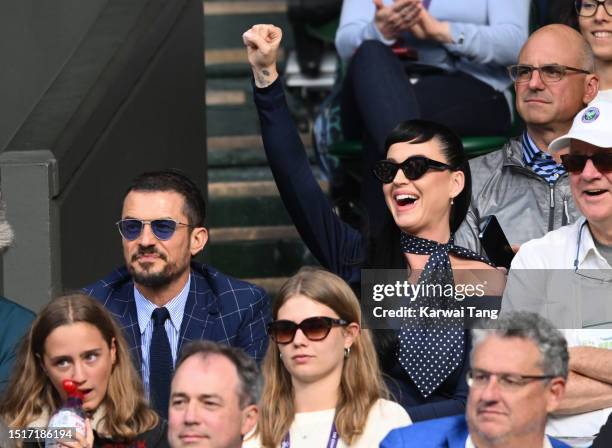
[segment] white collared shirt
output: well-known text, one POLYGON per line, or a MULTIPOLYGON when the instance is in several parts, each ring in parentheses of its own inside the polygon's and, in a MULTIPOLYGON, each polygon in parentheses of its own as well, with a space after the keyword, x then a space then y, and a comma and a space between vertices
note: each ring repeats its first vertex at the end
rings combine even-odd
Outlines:
POLYGON ((543 237, 531 240, 523 244, 512 263, 511 269, 575 269, 574 262, 578 254, 579 269, 595 269, 612 271, 612 267, 598 251, 594 243, 592 235, 584 217, 573 223, 548 233, 543 237), (578 244, 578 237, 580 233, 580 244, 578 244))
MULTIPOLYGON (((141 337, 141 342, 142 360, 141 365, 143 382, 146 395, 149 398, 149 352, 153 330, 152 313, 158 307, 142 295, 138 289, 134 285, 134 295, 138 321, 141 337)), ((168 310, 170 317, 164 324, 170 345, 174 365, 177 359, 178 346, 180 334, 180 330, 184 314, 185 307, 190 289, 191 276, 189 276, 183 288, 177 295, 164 305, 168 310)))
POLYGON ((598 250, 585 219, 581 218, 574 223, 551 232, 541 238, 532 240, 522 245, 512 263, 502 303, 502 311, 519 310, 532 311, 551 320, 557 328, 612 328, 612 268, 598 250))

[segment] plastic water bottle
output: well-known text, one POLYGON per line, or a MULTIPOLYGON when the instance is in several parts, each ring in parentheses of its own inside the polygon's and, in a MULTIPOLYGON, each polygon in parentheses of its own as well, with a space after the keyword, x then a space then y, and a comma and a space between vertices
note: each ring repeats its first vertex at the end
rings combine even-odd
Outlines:
MULTIPOLYGON (((72 380, 64 380, 62 384, 63 388, 67 394, 67 398, 65 402, 51 417, 48 424, 47 430, 62 429, 76 431, 85 437, 86 433, 86 424, 85 426, 86 415, 83 409, 83 395, 78 389, 72 380)), ((56 438, 48 438, 45 442, 45 448, 55 448, 59 446, 56 438)), ((74 433, 72 438, 74 439, 74 433)))

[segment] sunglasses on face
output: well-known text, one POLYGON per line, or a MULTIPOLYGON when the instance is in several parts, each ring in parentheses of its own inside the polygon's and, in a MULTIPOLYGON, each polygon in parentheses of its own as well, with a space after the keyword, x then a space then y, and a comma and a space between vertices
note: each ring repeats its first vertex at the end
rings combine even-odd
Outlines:
POLYGON ((594 166, 601 172, 608 172, 612 171, 612 152, 599 152, 591 156, 583 155, 567 154, 561 156, 562 163, 569 173, 580 173, 584 170, 587 160, 591 160, 594 166))
POLYGON ((393 182, 399 169, 401 168, 406 178, 410 180, 416 180, 420 178, 430 169, 434 169, 439 171, 450 170, 454 170, 450 165, 421 156, 414 156, 408 158, 401 163, 397 163, 390 160, 383 160, 376 162, 373 168, 373 173, 381 182, 386 184, 393 182))
POLYGON ((278 344, 287 344, 292 342, 298 329, 311 341, 321 341, 327 337, 334 326, 346 326, 350 323, 342 319, 336 319, 328 317, 321 316, 308 318, 297 324, 295 322, 287 320, 279 320, 272 322, 267 325, 267 331, 272 340, 278 344))
POLYGON ((188 224, 178 222, 170 219, 141 220, 129 218, 131 219, 123 219, 115 223, 116 224, 122 237, 128 241, 132 241, 138 238, 142 233, 145 225, 149 224, 152 232, 156 238, 162 241, 166 241, 172 237, 176 230, 177 226, 183 226, 192 227, 188 224))

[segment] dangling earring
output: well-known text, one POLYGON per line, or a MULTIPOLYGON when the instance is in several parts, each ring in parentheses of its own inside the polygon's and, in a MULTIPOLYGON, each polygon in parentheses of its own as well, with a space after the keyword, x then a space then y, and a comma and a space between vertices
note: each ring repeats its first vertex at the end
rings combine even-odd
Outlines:
POLYGON ((350 354, 350 349, 351 351, 350 347, 346 347, 345 349, 344 347, 344 358, 346 359, 348 358, 350 354))
POLYGON ((282 358, 283 357, 282 352, 279 352, 279 358, 282 358))
POLYGON ((454 205, 454 199, 452 196, 450 199, 450 204, 451 206, 454 205))

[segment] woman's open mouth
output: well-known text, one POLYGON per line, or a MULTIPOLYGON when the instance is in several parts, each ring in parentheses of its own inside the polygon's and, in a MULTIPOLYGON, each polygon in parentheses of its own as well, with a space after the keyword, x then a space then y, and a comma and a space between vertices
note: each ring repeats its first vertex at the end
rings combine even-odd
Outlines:
POLYGON ((396 203, 399 207, 403 207, 411 205, 415 203, 418 199, 419 198, 415 195, 409 194, 399 194, 394 196, 395 201, 396 203))

